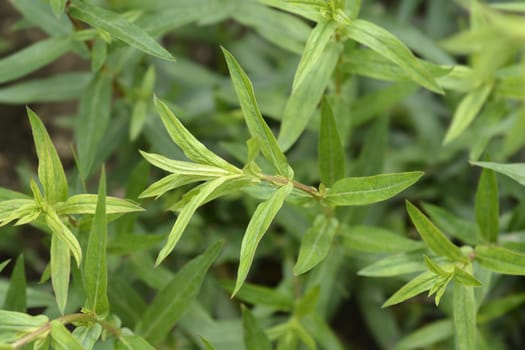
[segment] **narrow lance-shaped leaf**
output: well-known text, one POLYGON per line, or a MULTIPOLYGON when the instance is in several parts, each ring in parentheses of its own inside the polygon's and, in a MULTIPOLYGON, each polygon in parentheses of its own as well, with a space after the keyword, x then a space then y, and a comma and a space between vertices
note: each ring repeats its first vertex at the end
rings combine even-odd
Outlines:
POLYGON ((115 344, 115 350, 154 350, 156 349, 143 338, 137 335, 133 334, 127 334, 121 336, 115 344))
MULTIPOLYGON (((98 196, 93 194, 80 194, 69 197, 65 202, 60 202, 55 205, 55 210, 58 216, 76 214, 95 214, 98 196)), ((110 214, 129 213, 143 211, 145 210, 133 202, 125 199, 114 197, 106 197, 106 214, 110 214)))
POLYGON ((223 176, 230 175, 231 172, 221 168, 214 166, 170 159, 158 154, 144 152, 140 151, 141 155, 151 164, 161 169, 175 174, 201 176, 223 176))
POLYGON ((223 48, 223 53, 226 60, 235 91, 237 95, 247 126, 252 136, 257 137, 261 140, 261 150, 266 159, 268 159, 275 168, 279 174, 289 178, 293 178, 293 172, 288 164, 287 160, 279 146, 275 137, 263 118, 259 109, 255 96, 252 84, 247 75, 239 64, 230 52, 223 48))
POLYGON ((197 295, 207 272, 220 253, 224 241, 219 241, 210 246, 205 252, 184 265, 177 273, 171 281, 162 289, 149 306, 137 326, 136 331, 145 338, 153 343, 157 343, 163 340, 173 326, 179 319, 187 308, 197 295))
POLYGON ((503 274, 514 275, 525 275, 525 255, 523 254, 517 253, 506 248, 490 246, 477 246, 475 249, 475 259, 483 268, 503 274))
POLYGON ((11 260, 12 259, 8 259, 0 263, 0 272, 2 272, 4 268, 8 265, 11 260))
POLYGON ((297 262, 293 270, 295 275, 298 275, 307 272, 321 262, 329 253, 334 235, 335 235, 338 224, 337 220, 334 218, 328 218, 324 215, 319 215, 315 220, 312 226, 304 235, 302 239, 297 262))
POLYGON ((483 169, 479 180, 475 198, 475 206, 476 220, 482 235, 488 242, 496 242, 498 237, 499 229, 499 206, 498 187, 496 175, 494 171, 489 169, 483 169))
POLYGON ((415 250, 423 248, 424 244, 420 241, 415 241, 380 227, 359 225, 343 229, 343 238, 344 246, 354 250, 376 253, 396 253, 415 250))
POLYGON ((52 234, 51 239, 50 260, 51 280, 58 307, 63 315, 67 302, 69 285, 70 275, 70 251, 66 243, 56 234, 52 234))
POLYGON ((72 40, 68 37, 56 37, 42 40, 22 50, 0 60, 0 83, 2 83, 13 80, 26 75, 50 63, 70 50, 72 45, 72 40))
POLYGON ((64 11, 64 10, 67 0, 50 0, 50 4, 54 13, 57 17, 60 17, 64 11))
POLYGON ((468 262, 468 258, 461 253, 460 249, 451 242, 421 211, 408 201, 406 203, 407 211, 418 232, 429 248, 438 255, 446 257, 453 261, 468 262))
POLYGON ((269 199, 259 204, 256 209, 251 218, 245 233, 241 244, 240 259, 236 282, 233 294, 234 295, 239 291, 247 276, 253 260, 257 246, 261 239, 268 229, 274 218, 282 206, 286 197, 290 194, 293 189, 293 183, 289 182, 284 186, 280 187, 269 199))
POLYGON ((79 243, 77 239, 73 233, 69 229, 61 220, 54 211, 49 210, 46 214, 45 218, 47 224, 51 230, 53 235, 57 236, 66 244, 74 258, 79 267, 82 257, 82 251, 79 243))
POLYGON ((455 139, 462 134, 474 119, 483 106, 489 95, 492 89, 491 85, 486 84, 478 87, 468 93, 459 104, 455 112, 450 126, 445 137, 444 142, 445 144, 455 139))
POLYGON ((60 160, 56 150, 44 125, 40 119, 31 109, 27 108, 27 112, 31 125, 35 145, 39 162, 38 167, 38 177, 44 188, 45 196, 46 200, 52 204, 66 199, 68 195, 68 186, 66 177, 60 160))
POLYGON ((244 342, 246 349, 255 350, 271 350, 272 348, 271 343, 268 337, 259 323, 255 317, 246 307, 242 306, 242 321, 244 333, 244 342))
POLYGON ((62 323, 54 319, 51 323, 51 329, 50 333, 51 337, 51 342, 54 349, 59 350, 85 350, 84 348, 69 331, 62 323))
POLYGON ((167 60, 174 60, 173 56, 148 34, 143 29, 132 23, 125 17, 115 12, 109 11, 97 6, 92 5, 84 1, 74 0, 68 10, 71 16, 89 24, 95 28, 103 29, 116 38, 148 54, 167 60))
POLYGON ((27 285, 25 273, 25 268, 24 259, 23 255, 19 255, 17 259, 12 273, 9 282, 9 286, 5 295, 4 305, 4 309, 8 310, 21 312, 25 312, 27 304, 26 299, 27 290, 26 292, 27 285))
POLYGON ((88 240, 86 255, 84 262, 84 283, 86 298, 86 308, 100 317, 105 317, 109 311, 109 306, 107 292, 108 279, 107 272, 107 255, 106 251, 107 245, 107 230, 106 207, 106 181, 104 168, 102 168, 99 184, 98 196, 98 200, 91 230, 88 240))
POLYGON ((166 243, 159 253, 155 265, 158 266, 171 252, 175 247, 178 241, 182 235, 191 218, 199 206, 218 188, 228 180, 228 177, 221 177, 199 186, 199 191, 184 207, 179 214, 175 223, 171 230, 166 243))
POLYGON ((102 69, 96 74, 84 93, 80 101, 78 117, 75 124, 75 138, 77 142, 79 171, 85 180, 90 174, 91 170, 98 146, 103 137, 109 122, 110 116, 112 89, 112 76, 102 69))
POLYGON ((283 114, 281 128, 278 139, 281 149, 284 151, 288 150, 298 139, 308 124, 322 97, 330 81, 333 72, 337 63, 344 45, 334 42, 327 45, 321 55, 316 66, 297 88, 293 91, 286 104, 283 114))
POLYGON ((452 320, 448 319, 441 320, 430 323, 403 337, 396 345, 395 349, 398 350, 421 349, 430 348, 431 345, 449 338, 453 336, 454 332, 454 326, 452 320))
POLYGON ((431 288, 435 283, 439 277, 432 272, 427 271, 419 275, 410 281, 402 287, 389 298, 381 307, 386 307, 398 304, 431 288))
POLYGON ((432 76, 421 64, 409 49, 396 37, 386 30, 368 21, 358 19, 354 20, 344 28, 344 34, 350 38, 368 47, 401 67, 411 79, 428 89, 440 93, 444 92, 436 82, 432 76))
POLYGON ((83 347, 86 350, 92 350, 95 344, 101 336, 102 332, 102 328, 100 324, 96 323, 88 326, 79 326, 73 330, 72 334, 83 347))
POLYGON ((236 173, 240 173, 239 169, 226 161, 212 152, 192 135, 172 112, 166 104, 155 96, 154 98, 155 106, 167 131, 172 139, 183 151, 187 157, 195 162, 209 165, 217 167, 236 173))
POLYGON ((337 127, 332 110, 329 104, 326 100, 322 100, 321 122, 319 136, 319 144, 318 151, 321 182, 328 187, 332 186, 334 182, 344 177, 345 169, 345 161, 344 154, 337 127))
POLYGON ((459 283, 454 283, 453 298, 453 312, 454 324, 456 332, 456 349, 475 350, 476 348, 476 310, 474 292, 473 287, 463 285, 459 283))
POLYGON ((525 187, 525 163, 512 163, 508 164, 489 162, 470 162, 471 164, 479 166, 484 168, 491 169, 497 172, 505 175, 511 178, 519 183, 525 187))
POLYGON ((326 195, 326 202, 333 206, 365 205, 382 201, 392 197, 404 190, 416 182, 424 174, 417 171, 415 172, 384 174, 367 177, 352 177, 342 179, 334 183, 332 187, 327 190, 326 195))

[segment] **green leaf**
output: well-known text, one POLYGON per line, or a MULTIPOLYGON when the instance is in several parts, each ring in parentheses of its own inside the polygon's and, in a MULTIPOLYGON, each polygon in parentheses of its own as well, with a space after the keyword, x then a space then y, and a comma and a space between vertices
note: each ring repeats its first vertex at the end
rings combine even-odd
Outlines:
POLYGON ((275 137, 263 118, 256 101, 253 86, 247 75, 242 68, 229 51, 222 48, 223 53, 226 60, 235 91, 239 100, 245 121, 252 136, 257 137, 261 140, 261 150, 266 159, 274 166, 279 174, 289 178, 293 178, 293 172, 288 164, 287 160, 279 146, 275 137))
POLYGON ((36 102, 41 102, 64 101, 77 98, 83 93, 89 81, 90 74, 82 72, 72 72, 68 73, 58 74, 47 78, 34 80, 23 82, 0 88, 0 102, 8 104, 26 104, 36 102))
MULTIPOLYGON (((26 291, 27 285, 25 273, 25 269, 24 258, 22 254, 17 258, 9 283, 9 286, 5 295, 4 305, 3 308, 7 310, 22 312, 25 312, 27 307, 26 298, 26 291)), ((1 324, 0 327, 1 330, 1 324)))
POLYGON ((93 45, 91 51, 91 71, 96 72, 100 70, 104 64, 106 60, 107 56, 107 43, 102 38, 98 37, 93 40, 93 45))
POLYGON ((154 350, 156 349, 143 338, 137 335, 126 335, 119 337, 115 346, 115 350, 154 350))
POLYGON ((325 200, 329 205, 338 206, 365 205, 382 201, 392 197, 404 190, 419 180, 423 173, 417 171, 412 172, 384 174, 367 177, 357 177, 345 178, 338 181, 330 188, 327 190, 325 200))
POLYGON ((332 243, 333 238, 335 235, 338 224, 337 220, 334 218, 328 218, 324 215, 318 215, 313 224, 305 234, 301 241, 301 244, 297 261, 294 267, 293 271, 295 275, 303 274, 311 269, 321 262, 329 253, 332 243))
MULTIPOLYGON (((65 202, 60 202, 55 205, 56 214, 60 216, 75 214, 95 214, 98 196, 93 194, 80 194, 69 197, 65 202)), ((106 214, 113 214, 137 212, 143 211, 145 210, 130 200, 113 197, 106 197, 106 214)))
POLYGON ((82 257, 82 251, 79 243, 77 239, 73 233, 69 229, 60 219, 57 214, 52 210, 47 211, 45 216, 47 225, 50 229, 54 235, 58 236, 58 238, 66 244, 76 261, 79 267, 82 257))
POLYGON ((124 16, 104 9, 79 0, 73 0, 68 9, 70 15, 96 28, 106 31, 112 36, 150 55, 158 57, 167 60, 174 61, 173 56, 148 34, 143 29, 132 23, 124 16))
POLYGON ((12 221, 19 219, 25 214, 30 213, 34 210, 38 210, 38 207, 34 200, 26 199, 12 199, 10 200, 0 201, 0 226, 6 225, 12 221))
POLYGON ((285 199, 291 192, 293 188, 293 183, 289 182, 281 187, 267 200, 259 204, 252 216, 246 230, 241 244, 240 259, 235 287, 232 296, 236 294, 240 289, 246 278, 254 257, 257 246, 264 235, 283 204, 285 199))
POLYGON ((454 326, 452 320, 448 319, 442 319, 444 320, 435 321, 426 325, 407 335, 400 339, 394 349, 397 350, 425 349, 429 348, 434 344, 447 339, 454 335, 454 326))
POLYGON ((489 169, 483 169, 479 180, 475 198, 475 207, 476 219, 481 233, 485 240, 491 242, 496 242, 498 238, 499 228, 499 207, 498 186, 495 172, 489 169))
POLYGON ((46 200, 51 204, 65 200, 68 195, 68 186, 66 177, 60 160, 56 150, 44 125, 40 119, 31 109, 27 108, 27 112, 31 125, 34 141, 39 162, 38 167, 38 177, 43 186, 46 200))
POLYGON ((246 349, 253 350, 271 350, 272 346, 270 341, 263 329, 253 314, 245 307, 241 305, 242 311, 242 321, 244 333, 244 342, 246 349))
POLYGON ((54 320, 50 321, 51 329, 50 333, 51 337, 51 344, 55 350, 84 350, 84 348, 68 330, 61 322, 54 320))
POLYGON ((0 272, 2 272, 7 265, 8 265, 11 260, 12 259, 8 259, 0 263, 0 272))
POLYGON ((15 8, 23 15, 24 19, 29 21, 30 23, 43 29, 43 31, 52 36, 68 35, 73 32, 73 25, 67 16, 56 17, 48 3, 40 1, 26 0, 17 0, 10 2, 14 8, 15 8))
POLYGON ((24 313, 4 310, 0 310, 0 328, 23 329, 32 329, 40 327, 46 324, 49 320, 47 316, 43 315, 34 316, 24 313))
POLYGON ((464 262, 468 262, 468 258, 462 254, 459 248, 452 243, 421 211, 408 201, 406 201, 406 205, 407 211, 412 221, 418 232, 429 248, 438 255, 446 257, 453 261, 464 262))
POLYGON ((294 316, 301 318, 310 314, 312 314, 315 310, 317 303, 319 299, 320 291, 320 286, 316 285, 305 293, 303 297, 297 302, 294 311, 294 316))
POLYGON ((421 261, 421 252, 414 252, 412 253, 402 253, 386 257, 358 271, 358 275, 372 277, 387 277, 410 273, 419 272, 426 270, 425 266, 421 261))
POLYGON ((419 275, 410 281, 393 294, 381 307, 386 307, 390 306, 395 305, 402 302, 431 288, 439 278, 437 275, 432 272, 427 271, 419 275))
POLYGON ((99 182, 98 199, 96 210, 91 230, 88 241, 84 263, 84 285, 86 297, 85 307, 98 316, 104 318, 109 312, 109 306, 107 294, 108 277, 107 266, 107 231, 106 208, 106 179, 104 167, 103 166, 99 182))
POLYGON ((457 266, 455 266, 454 269, 454 277, 455 281, 456 281, 463 285, 468 286, 478 287, 482 285, 482 283, 472 275, 468 272, 457 266))
POLYGON ((81 175, 85 180, 90 174, 99 144, 103 137, 109 123, 111 107, 112 87, 112 76, 107 72, 102 70, 95 75, 80 100, 78 116, 75 121, 75 139, 77 144, 78 156, 78 164, 81 175))
POLYGON ((70 275, 70 251, 66 243, 56 234, 52 234, 51 239, 50 260, 51 280, 56 299, 60 311, 63 315, 67 302, 69 285, 70 275))
POLYGON ((460 102, 452 118, 452 122, 445 136, 444 145, 455 139, 463 133, 471 123, 482 108, 489 95, 492 90, 492 85, 486 84, 478 87, 470 91, 460 102))
POLYGON ((333 183, 343 178, 345 174, 345 162, 344 151, 340 139, 333 113, 329 103, 325 100, 322 101, 321 123, 320 127, 318 152, 319 156, 319 165, 321 181, 325 186, 329 187, 333 185, 333 183))
POLYGON ((345 26, 343 33, 348 37, 364 45, 393 62, 403 69, 408 76, 414 81, 432 91, 439 93, 443 93, 442 89, 437 83, 433 77, 422 65, 408 48, 398 39, 388 31, 370 22, 360 19, 352 20, 350 25, 345 26))
POLYGON ((141 335, 150 342, 157 343, 162 341, 190 304, 196 297, 207 272, 220 253, 224 241, 219 241, 210 246, 205 252, 184 265, 177 273, 171 281, 163 288, 148 307, 142 318, 139 322, 136 328, 137 333, 141 335))
POLYGON ((486 302, 480 308, 477 319, 477 323, 484 323, 502 316, 507 314, 513 310, 521 306, 525 301, 525 293, 516 294, 507 296, 486 302))
POLYGON ((85 350, 92 350, 95 344, 101 336, 102 332, 102 328, 100 324, 96 323, 88 326, 78 326, 73 330, 72 334, 78 341, 82 345, 85 350))
POLYGON ((473 287, 463 285, 459 283, 454 283, 453 298, 453 313, 454 325, 456 333, 456 349, 475 350, 476 348, 476 310, 474 292, 473 287))
POLYGON ((221 177, 203 184, 198 187, 198 192, 184 207, 179 214, 175 223, 171 230, 166 243, 160 252, 155 263, 157 267, 172 251, 180 238, 193 215, 199 206, 203 204, 210 195, 222 185, 233 177, 221 177))
POLYGON ((207 350, 216 350, 216 348, 207 340, 203 337, 202 336, 200 337, 206 349, 207 350))
POLYGON ((72 46, 72 41, 70 37, 56 37, 39 41, 26 48, 0 60, 0 83, 2 83, 13 80, 26 75, 50 63, 70 50, 72 46))
MULTIPOLYGON (((294 304, 294 300, 289 295, 282 293, 275 289, 248 283, 244 283, 236 295, 236 298, 244 302, 256 305, 262 305, 282 311, 290 311, 294 304)), ((230 293, 232 293, 235 285, 233 281, 227 280, 220 280, 221 287, 226 289, 230 293)))
POLYGON ((425 246, 420 242, 409 239, 380 227, 366 226, 354 226, 343 230, 343 239, 344 245, 350 249, 355 250, 374 253, 397 253, 419 249, 423 248, 425 246))
POLYGON ((67 0, 50 0, 50 4, 54 14, 57 16, 55 17, 61 17, 61 16, 64 11, 67 0))
POLYGON ((173 141, 181 148, 187 157, 195 162, 221 168, 233 173, 240 173, 241 171, 236 167, 223 159, 212 152, 192 135, 172 112, 166 104, 155 96, 154 99, 155 105, 158 112, 165 127, 173 141))
POLYGON ((490 162, 475 162, 471 161, 470 164, 493 170, 497 172, 505 175, 511 178, 519 183, 525 187, 525 163, 514 163, 506 164, 490 162))
POLYGON ((202 175, 199 176, 195 175, 190 175, 170 174, 153 183, 139 195, 139 198, 143 198, 154 197, 158 198, 164 194, 169 191, 188 184, 195 182, 206 181, 214 178, 214 176, 202 175))
POLYGON ((319 59, 319 63, 292 93, 287 102, 283 114, 281 128, 278 139, 281 147, 284 151, 288 150, 296 141, 307 126, 310 119, 321 99, 339 59, 343 46, 339 43, 331 43, 326 46, 319 59))
POLYGON ((151 164, 163 170, 176 174, 198 176, 215 176, 215 177, 231 175, 230 171, 214 166, 170 159, 158 154, 144 152, 140 151, 141 155, 151 164))
POLYGON ((440 266, 434 262, 429 258, 425 255, 424 257, 425 261, 425 264, 430 271, 438 275, 443 276, 449 275, 449 272, 446 271, 440 266))
POLYGON ((475 259, 483 268, 503 274, 514 275, 525 275, 525 255, 517 253, 506 248, 490 246, 477 246, 475 249, 475 259))

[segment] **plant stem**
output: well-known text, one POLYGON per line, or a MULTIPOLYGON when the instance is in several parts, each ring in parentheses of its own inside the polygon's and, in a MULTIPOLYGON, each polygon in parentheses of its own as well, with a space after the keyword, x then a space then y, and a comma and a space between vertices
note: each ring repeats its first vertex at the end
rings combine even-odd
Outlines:
POLYGON ((298 182, 294 180, 290 180, 284 177, 280 176, 262 174, 261 179, 265 181, 280 185, 286 185, 291 181, 296 189, 300 190, 310 195, 316 199, 322 198, 321 194, 320 194, 316 188, 298 182))

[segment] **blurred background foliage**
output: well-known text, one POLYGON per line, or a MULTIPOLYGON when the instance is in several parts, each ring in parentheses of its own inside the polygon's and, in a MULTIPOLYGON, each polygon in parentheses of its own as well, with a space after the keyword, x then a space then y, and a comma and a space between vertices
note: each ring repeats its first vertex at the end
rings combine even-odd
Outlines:
MULTIPOLYGON (((140 191, 164 174, 148 165, 140 156, 137 149, 160 153, 179 160, 185 156, 170 140, 152 106, 152 92, 165 99, 190 131, 213 151, 238 165, 245 159, 244 145, 248 135, 220 48, 229 49, 251 77, 262 113, 276 134, 301 54, 314 22, 271 7, 272 0, 103 0, 91 2, 122 14, 157 38, 176 58, 176 62, 164 61, 128 47, 99 30, 91 51, 80 45, 47 66, 16 81, 0 84, 0 186, 25 192, 36 169, 36 159, 24 106, 28 103, 43 118, 69 174, 70 186, 79 193, 84 185, 95 194, 99 167, 106 162, 109 194, 137 200, 140 191), (93 145, 93 164, 81 174, 75 164, 72 145, 82 142, 93 145), (88 114, 99 119, 89 130, 83 122, 88 114), (98 79, 107 79, 107 91, 94 87, 98 79), (95 136, 90 141, 82 140, 88 132, 95 136), (101 75, 96 73, 102 59, 104 66, 101 75)), ((525 19, 518 13, 513 15, 514 26, 506 31, 468 31, 484 24, 473 24, 468 2, 445 0, 363 1, 359 16, 381 26, 397 36, 419 57, 444 66, 463 65, 469 68, 443 84, 447 92, 443 96, 423 89, 410 81, 374 79, 374 71, 359 68, 356 43, 348 40, 325 95, 332 105, 346 154, 347 176, 362 176, 389 172, 423 170, 425 177, 397 198, 362 208, 340 208, 338 214, 346 224, 378 226, 408 237, 417 237, 404 210, 403 199, 437 205, 463 219, 474 221, 474 196, 479 170, 467 164, 488 154, 493 162, 518 162, 524 160, 525 128, 525 60, 523 56, 525 19), (466 93, 472 90, 472 80, 463 78, 467 73, 496 86, 477 117, 460 136, 443 145, 454 111, 466 93)), ((198 336, 203 336, 218 349, 243 349, 240 302, 250 305, 263 326, 279 336, 277 325, 287 319, 291 304, 318 284, 317 317, 305 318, 304 325, 324 349, 382 349, 403 348, 449 349, 453 346, 452 325, 432 323, 451 314, 451 301, 445 296, 438 309, 430 298, 421 295, 393 308, 381 309, 382 302, 406 281, 406 277, 374 278, 359 276, 356 272, 389 254, 354 249, 341 238, 337 238, 327 259, 305 277, 291 274, 301 239, 317 212, 291 205, 284 206, 260 246, 247 282, 281 294, 285 304, 280 307, 260 297, 262 291, 240 293, 238 298, 230 300, 242 235, 257 201, 251 197, 236 195, 205 204, 197 213, 172 255, 159 267, 153 268, 154 258, 176 217, 168 210, 189 188, 184 186, 157 200, 143 200, 144 213, 125 216, 109 225, 109 295, 111 307, 127 328, 135 327, 152 296, 166 284, 180 266, 219 238, 227 240, 222 254, 205 281, 198 300, 191 305, 161 349, 203 349, 198 336), (435 327, 414 337, 412 333, 429 324, 435 327)), ((28 311, 58 316, 49 285, 38 283, 48 261, 48 236, 31 227, 0 227, 0 261, 24 253, 28 282, 28 311)), ((61 17, 62 27, 52 26, 45 16, 52 14, 47 3, 31 0, 14 0, 0 2, 0 57, 4 57, 44 38, 83 25, 61 17), (47 15, 28 12, 32 5, 47 15)), ((516 250, 525 252, 525 189, 507 178, 499 177, 502 227, 513 233, 516 250)), ((525 310, 518 307, 494 321, 480 324, 488 350, 524 348, 525 310)), ((287 154, 299 182, 319 185, 317 148, 319 116, 316 111, 305 132, 287 154)), ((494 282, 489 298, 525 292, 523 279, 501 277, 494 282)), ((74 273, 68 310, 75 311, 83 302, 74 273)), ((5 295, 12 266, 1 272, 0 297, 5 295)), ((347 1, 347 13, 352 13, 356 1, 347 1)))

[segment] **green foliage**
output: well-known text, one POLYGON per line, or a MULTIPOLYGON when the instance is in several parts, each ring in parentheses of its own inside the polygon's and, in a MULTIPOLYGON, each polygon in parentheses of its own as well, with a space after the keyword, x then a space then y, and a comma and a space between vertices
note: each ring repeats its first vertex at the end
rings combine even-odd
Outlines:
MULTIPOLYGON (((10 104, 9 114, 25 103, 33 140, 0 139, 11 154, 0 153, 0 169, 7 163, 7 188, 0 187, 0 349, 285 349, 491 349, 522 348, 525 260, 525 166, 523 162, 525 120, 524 7, 521 2, 484 1, 236 0, 110 0, 13 0, 5 4, 20 14, 0 42, 0 103, 10 104), (32 42, 10 42, 28 28, 44 33, 32 42), (24 150, 34 143, 37 163, 24 150)), ((5 123, 5 135, 11 132, 26 121, 16 114, 21 123, 5 123)))

